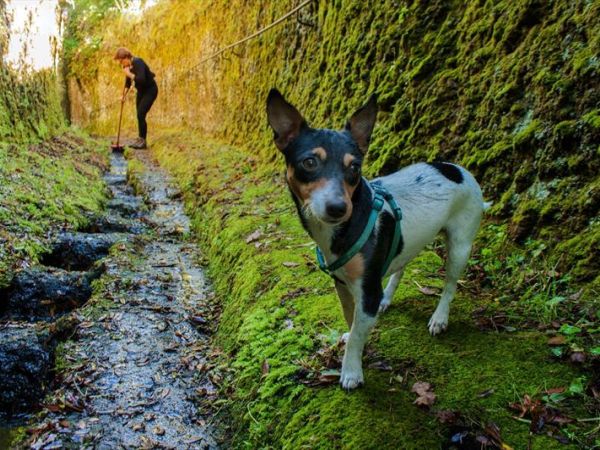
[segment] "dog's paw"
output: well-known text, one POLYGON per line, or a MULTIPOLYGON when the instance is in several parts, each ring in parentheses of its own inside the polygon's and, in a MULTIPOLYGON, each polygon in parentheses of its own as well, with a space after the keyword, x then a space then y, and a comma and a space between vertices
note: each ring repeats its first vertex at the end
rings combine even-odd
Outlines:
POLYGON ((339 339, 339 342, 346 344, 348 341, 350 334, 350 332, 347 332, 343 334, 342 335, 339 339))
POLYGON ((345 370, 343 367, 340 379, 340 384, 342 388, 348 391, 355 389, 364 384, 364 379, 363 375, 362 368, 357 368, 345 370))
POLYGON ((447 329, 448 325, 448 313, 439 312, 436 310, 432 316, 429 322, 428 326, 430 334, 434 336, 441 333, 447 329))
POLYGON ((384 295, 384 297, 381 301, 380 305, 379 306, 379 312, 380 314, 386 311, 390 305, 391 303, 391 299, 387 298, 384 295))

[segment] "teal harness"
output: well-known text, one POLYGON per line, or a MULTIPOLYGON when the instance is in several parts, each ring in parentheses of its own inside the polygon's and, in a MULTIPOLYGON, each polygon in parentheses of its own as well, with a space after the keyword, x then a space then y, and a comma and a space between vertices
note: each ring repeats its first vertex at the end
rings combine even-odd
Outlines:
POLYGON ((402 238, 401 226, 402 212, 392 195, 381 185, 377 182, 370 183, 365 180, 371 187, 374 193, 372 207, 366 226, 357 241, 348 250, 332 263, 327 265, 321 250, 317 245, 316 250, 316 254, 318 263, 321 270, 336 279, 333 273, 346 264, 360 251, 367 241, 373 230, 380 212, 383 208, 386 200, 392 210, 395 221, 395 228, 392 243, 382 269, 382 277, 384 276, 395 256, 395 253, 402 238))

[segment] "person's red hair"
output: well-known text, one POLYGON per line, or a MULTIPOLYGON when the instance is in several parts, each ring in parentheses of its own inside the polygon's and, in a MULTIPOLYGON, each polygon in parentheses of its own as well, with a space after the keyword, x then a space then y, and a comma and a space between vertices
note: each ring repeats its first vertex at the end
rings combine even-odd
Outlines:
POLYGON ((115 60, 130 59, 134 56, 132 54, 127 48, 123 47, 119 47, 121 48, 118 48, 114 58, 115 60))

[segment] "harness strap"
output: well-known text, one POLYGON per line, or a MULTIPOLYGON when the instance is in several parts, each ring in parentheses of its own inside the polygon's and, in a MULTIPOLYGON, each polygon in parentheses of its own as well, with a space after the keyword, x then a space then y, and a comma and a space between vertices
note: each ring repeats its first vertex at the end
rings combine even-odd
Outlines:
POLYGON ((382 186, 377 182, 372 184, 375 192, 379 192, 388 203, 392 211, 395 222, 394 233, 392 243, 382 269, 382 277, 385 275, 392 261, 396 255, 397 248, 402 238, 401 227, 402 211, 392 195, 382 186))
POLYGON ((383 186, 376 182, 370 184, 373 190, 373 203, 366 227, 356 242, 345 253, 332 263, 327 265, 321 250, 317 245, 316 250, 316 254, 318 263, 321 270, 336 279, 332 272, 337 270, 346 264, 360 251, 367 241, 373 230, 380 212, 383 208, 384 203, 387 201, 393 213, 395 221, 395 227, 393 241, 383 266, 382 277, 386 273, 392 260, 395 256, 395 252, 402 237, 401 230, 401 223, 402 215, 401 208, 398 206, 393 197, 383 186))

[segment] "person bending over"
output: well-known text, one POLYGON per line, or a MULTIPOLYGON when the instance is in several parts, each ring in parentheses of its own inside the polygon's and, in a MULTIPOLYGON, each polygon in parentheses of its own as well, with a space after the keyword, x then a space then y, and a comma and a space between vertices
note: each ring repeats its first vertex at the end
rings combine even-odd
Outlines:
POLYGON ((155 75, 141 58, 136 57, 126 48, 122 47, 117 50, 114 59, 118 61, 123 69, 126 77, 125 82, 125 87, 121 101, 124 102, 126 95, 130 89, 133 81, 135 82, 135 87, 137 91, 136 104, 139 138, 129 147, 139 149, 143 149, 147 148, 147 127, 146 116, 157 97, 158 93, 158 87, 155 80, 155 75))

